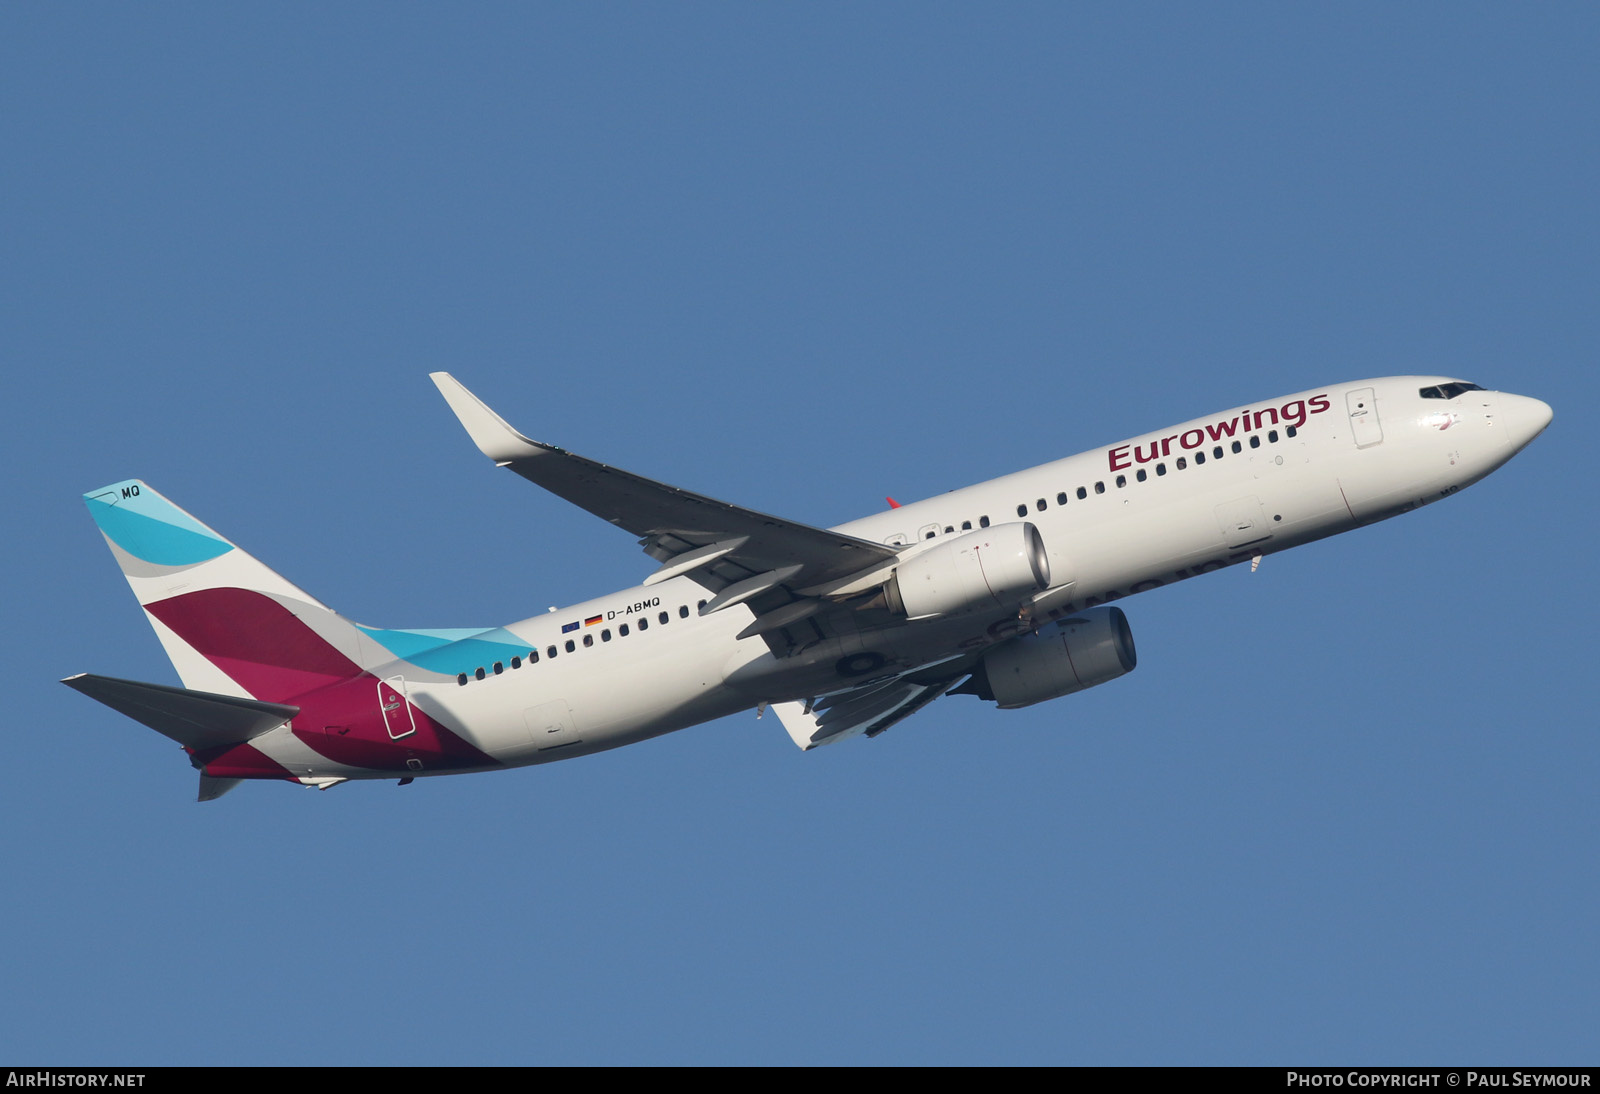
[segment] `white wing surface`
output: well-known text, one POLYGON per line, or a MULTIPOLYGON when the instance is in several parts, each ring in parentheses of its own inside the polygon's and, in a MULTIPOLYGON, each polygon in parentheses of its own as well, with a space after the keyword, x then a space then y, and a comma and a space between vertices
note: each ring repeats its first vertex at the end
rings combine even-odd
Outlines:
POLYGON ((806 703, 796 701, 775 703, 771 706, 796 744, 807 750, 859 735, 875 736, 944 694, 959 676, 932 684, 919 684, 901 676, 830 694, 806 703))

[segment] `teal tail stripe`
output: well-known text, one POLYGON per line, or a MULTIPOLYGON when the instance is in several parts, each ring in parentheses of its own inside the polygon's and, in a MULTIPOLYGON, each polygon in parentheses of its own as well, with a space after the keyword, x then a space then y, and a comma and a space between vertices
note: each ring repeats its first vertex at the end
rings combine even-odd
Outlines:
POLYGON ((509 661, 512 656, 527 656, 530 646, 503 628, 482 629, 394 630, 364 627, 359 625, 362 632, 381 644, 396 657, 426 669, 450 675, 473 671, 475 667, 489 665, 496 661, 509 661))
POLYGON ((218 557, 233 549, 230 544, 138 481, 130 480, 84 496, 90 513, 103 533, 125 552, 149 563, 173 567, 192 565, 218 557))

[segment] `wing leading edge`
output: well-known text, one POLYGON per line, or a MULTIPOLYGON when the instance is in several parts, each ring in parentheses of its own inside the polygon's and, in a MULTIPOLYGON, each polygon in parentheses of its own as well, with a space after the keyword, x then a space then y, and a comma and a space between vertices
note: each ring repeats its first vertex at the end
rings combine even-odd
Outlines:
POLYGON ((759 616, 741 636, 766 633, 807 618, 824 605, 818 598, 855 595, 885 581, 899 557, 893 548, 737 506, 633 474, 528 438, 513 428, 448 373, 438 372, 430 376, 478 448, 497 464, 638 537, 643 550, 662 565, 644 583, 687 575, 715 594, 701 611, 704 615, 744 602, 759 616))

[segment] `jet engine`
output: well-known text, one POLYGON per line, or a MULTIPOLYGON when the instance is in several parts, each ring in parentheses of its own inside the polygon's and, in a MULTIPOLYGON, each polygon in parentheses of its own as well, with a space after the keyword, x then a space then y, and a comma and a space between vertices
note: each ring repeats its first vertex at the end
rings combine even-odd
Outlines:
POLYGON ((1044 545, 1036 526, 1027 522, 1012 522, 968 533, 905 560, 884 588, 888 607, 914 620, 981 610, 1015 607, 1036 592, 1049 586, 1050 566, 1044 545))
POLYGON ((1125 614, 1117 607, 1095 607, 1076 614, 1038 634, 1026 635, 1000 646, 985 656, 969 681, 952 691, 995 701, 1003 709, 1016 709, 1086 689, 1126 674, 1136 666, 1136 650, 1125 614))

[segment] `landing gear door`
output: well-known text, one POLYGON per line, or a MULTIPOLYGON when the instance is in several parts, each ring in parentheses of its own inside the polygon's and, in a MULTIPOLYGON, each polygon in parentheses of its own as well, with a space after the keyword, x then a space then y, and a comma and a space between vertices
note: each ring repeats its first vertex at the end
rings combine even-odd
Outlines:
POLYGON ((1357 448, 1364 448, 1379 444, 1384 440, 1378 413, 1374 388, 1369 388, 1351 390, 1346 394, 1347 408, 1353 436, 1357 448))

